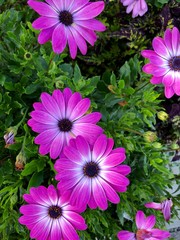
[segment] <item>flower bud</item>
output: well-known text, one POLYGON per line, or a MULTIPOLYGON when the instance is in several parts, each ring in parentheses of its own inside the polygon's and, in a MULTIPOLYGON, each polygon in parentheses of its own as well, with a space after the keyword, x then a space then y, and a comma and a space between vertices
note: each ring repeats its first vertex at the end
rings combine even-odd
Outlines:
POLYGON ((165 121, 167 120, 169 116, 168 115, 166 112, 162 111, 161 111, 157 113, 157 116, 160 120, 165 121))
POLYGON ((21 150, 19 154, 16 156, 16 160, 15 165, 16 170, 20 171, 23 170, 26 162, 26 157, 24 153, 25 152, 21 150))
POLYGON ((5 148, 6 148, 15 143, 15 142, 14 138, 17 133, 17 127, 15 126, 13 127, 8 128, 6 134, 4 136, 5 144, 6 142, 5 148))
POLYGON ((153 142, 157 140, 157 136, 155 132, 148 131, 144 133, 144 137, 145 141, 151 143, 149 142, 153 142))
POLYGON ((161 149, 162 148, 162 144, 158 142, 155 142, 151 145, 153 145, 153 147, 157 149, 161 149))
POLYGON ((180 147, 177 143, 172 143, 170 146, 171 149, 174 150, 178 150, 180 147))

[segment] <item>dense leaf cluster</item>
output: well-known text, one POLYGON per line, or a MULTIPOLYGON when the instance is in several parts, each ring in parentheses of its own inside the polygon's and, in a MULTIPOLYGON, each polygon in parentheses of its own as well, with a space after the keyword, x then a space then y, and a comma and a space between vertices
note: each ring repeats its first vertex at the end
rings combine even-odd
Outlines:
MULTIPOLYGON (((38 154, 38 147, 33 142, 35 135, 26 124, 34 102, 39 101, 39 97, 42 91, 50 93, 56 88, 62 89, 68 86, 74 91, 78 91, 85 97, 89 97, 92 103, 90 111, 98 111, 102 113, 102 119, 99 124, 104 129, 107 136, 114 138, 116 147, 123 146, 126 150, 127 158, 125 163, 131 166, 133 172, 128 176, 131 182, 127 192, 121 194, 121 202, 117 205, 109 204, 108 211, 92 210, 88 209, 83 215, 88 225, 88 230, 80 232, 81 239, 106 239, 117 239, 116 234, 122 229, 133 231, 135 228, 134 217, 137 210, 144 210, 146 214, 154 213, 157 217, 157 227, 163 228, 165 223, 161 213, 144 207, 145 203, 151 201, 159 202, 165 198, 171 198, 168 188, 172 188, 172 183, 176 177, 169 168, 169 158, 167 147, 159 137, 153 142, 145 140, 144 134, 148 131, 156 132, 156 113, 162 109, 163 91, 161 87, 155 88, 149 82, 149 77, 140 71, 144 63, 140 55, 140 49, 150 48, 153 37, 162 33, 166 27, 171 25, 179 20, 175 13, 180 8, 179 1, 151 0, 147 1, 149 5, 149 12, 141 18, 133 19, 125 13, 125 8, 117 1, 106 1, 106 7, 101 19, 108 27, 106 32, 99 34, 99 38, 94 47, 90 47, 86 56, 79 55, 73 62, 69 57, 66 50, 62 55, 55 55, 52 51, 50 42, 41 46, 37 42, 37 32, 32 28, 31 23, 36 17, 35 13, 27 6, 26 1, 0 0, 0 6, 2 10, 0 18, 0 134, 1 138, 0 143, 1 150, 0 165, 0 240, 17 240, 21 239, 28 240, 29 236, 27 229, 18 223, 19 214, 19 207, 24 203, 22 197, 33 186, 56 184, 54 177, 55 171, 53 167, 54 163, 48 156, 42 156, 38 154), (9 127, 15 126, 20 122, 14 144, 6 148, 3 137, 9 127), (25 163, 21 170, 15 167, 16 158, 20 151, 23 155, 25 163)), ((178 205, 177 198, 173 198, 174 205, 178 205)), ((177 214, 174 209, 173 214, 177 214)))

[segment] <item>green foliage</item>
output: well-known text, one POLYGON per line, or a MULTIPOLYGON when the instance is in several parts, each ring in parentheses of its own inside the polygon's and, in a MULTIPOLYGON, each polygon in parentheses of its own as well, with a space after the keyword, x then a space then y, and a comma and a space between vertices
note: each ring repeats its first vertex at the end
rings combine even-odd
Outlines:
MULTIPOLYGON (((26 123, 32 110, 32 103, 39 101, 40 94, 44 91, 52 93, 55 88, 61 89, 68 87, 81 93, 83 97, 89 97, 91 101, 91 111, 98 111, 102 113, 102 119, 99 125, 103 127, 107 136, 114 139, 116 147, 123 146, 126 150, 127 158, 125 163, 131 166, 132 172, 128 177, 131 183, 127 192, 120 194, 122 200, 118 205, 110 204, 107 211, 93 210, 88 209, 83 215, 88 225, 88 230, 78 232, 82 240, 95 239, 111 239, 116 239, 117 232, 122 229, 135 230, 134 218, 137 210, 143 210, 148 214, 152 213, 150 209, 145 209, 144 204, 149 201, 160 201, 171 196, 167 189, 172 187, 171 182, 176 179, 168 167, 169 157, 166 153, 167 147, 159 137, 156 142, 145 142, 144 133, 148 131, 156 131, 156 113, 162 109, 163 89, 159 87, 155 89, 149 82, 149 77, 140 70, 144 64, 140 56, 140 51, 150 46, 152 39, 165 26, 158 22, 161 9, 168 1, 164 0, 148 0, 150 11, 141 18, 133 19, 125 13, 125 8, 117 1, 110 1, 101 17, 103 22, 108 26, 107 32, 99 34, 99 38, 94 47, 89 47, 87 56, 78 55, 77 60, 69 60, 67 48, 61 55, 55 55, 52 51, 50 42, 40 46, 37 41, 38 31, 34 30, 30 24, 36 16, 27 5, 27 1, 0 0, 1 11, 0 17, 0 132, 3 137, 10 126, 17 126, 17 133, 14 144, 6 148, 2 137, 0 142, 1 151, 0 166, 0 240, 30 240, 28 229, 18 223, 19 214, 19 207, 24 204, 22 195, 29 192, 30 187, 42 185, 57 184, 54 178, 55 174, 54 163, 48 156, 42 156, 38 154, 38 146, 34 144, 35 133, 30 130, 26 123), (21 170, 16 167, 16 157, 22 151, 24 155, 24 162, 21 170)), ((153 212, 157 217, 157 227, 164 227, 164 220, 160 212, 153 212)), ((174 196, 173 200, 176 204, 177 200, 174 196)))

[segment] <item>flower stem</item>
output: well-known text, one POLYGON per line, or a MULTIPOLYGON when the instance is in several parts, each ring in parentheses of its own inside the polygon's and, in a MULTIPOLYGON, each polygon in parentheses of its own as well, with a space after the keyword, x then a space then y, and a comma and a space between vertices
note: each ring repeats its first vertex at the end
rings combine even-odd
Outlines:
POLYGON ((28 111, 28 108, 27 108, 22 119, 21 120, 16 126, 18 129, 19 127, 23 122, 25 118, 28 111))
POLYGON ((141 133, 135 130, 125 127, 126 128, 121 128, 122 130, 130 132, 137 134, 141 136, 143 136, 143 133, 141 133))

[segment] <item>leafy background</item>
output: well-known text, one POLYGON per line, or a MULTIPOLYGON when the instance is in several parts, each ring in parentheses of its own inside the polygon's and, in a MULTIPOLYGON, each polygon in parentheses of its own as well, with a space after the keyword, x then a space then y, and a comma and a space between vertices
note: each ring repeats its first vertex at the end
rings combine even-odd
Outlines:
MULTIPOLYGON (((161 213, 144 207, 145 202, 158 201, 172 197, 167 189, 172 187, 172 181, 178 182, 179 177, 171 172, 169 160, 174 153, 174 149, 170 146, 178 141, 179 135, 177 130, 179 122, 178 113, 164 122, 157 119, 157 113, 165 108, 165 100, 162 86, 154 86, 149 83, 150 77, 140 70, 145 63, 139 52, 143 49, 150 49, 152 40, 157 35, 162 36, 167 27, 180 26, 180 1, 154 0, 147 1, 149 10, 144 16, 132 19, 131 14, 127 15, 123 6, 117 0, 106 1, 105 11, 98 18, 107 25, 107 31, 103 33, 98 33, 98 40, 93 48, 89 46, 87 55, 83 56, 79 54, 75 60, 70 59, 68 49, 60 55, 55 55, 52 51, 51 42, 40 46, 37 42, 38 31, 34 30, 31 25, 32 21, 37 18, 37 14, 27 6, 27 1, 7 0, 0 0, 0 117, 0 145, 1 149, 0 158, 0 240, 30 240, 28 230, 18 223, 19 214, 19 207, 24 203, 22 197, 33 186, 56 184, 55 178, 54 161, 47 156, 38 155, 38 146, 32 143, 36 135, 26 124, 34 102, 39 101, 40 94, 44 91, 52 93, 55 88, 63 89, 68 86, 74 91, 79 91, 83 97, 89 97, 92 103, 90 111, 100 111, 103 115, 99 125, 103 127, 108 137, 114 138, 116 147, 123 146, 126 150, 127 157, 125 164, 131 165, 132 171, 128 177, 131 182, 127 192, 120 194, 122 200, 118 205, 110 204, 106 211, 88 209, 83 215, 88 225, 88 230, 79 232, 81 239, 112 239, 117 239, 116 235, 122 228, 135 232, 135 225, 134 218, 137 211, 141 209, 148 215, 153 213, 157 218, 156 227, 165 228, 165 223, 161 213), (6 148, 3 137, 9 127, 19 125, 15 139, 16 143, 6 148), (157 139, 153 142, 148 141, 144 135, 149 131, 157 133, 157 139), (161 137, 167 126, 171 126, 168 134, 169 138, 161 137), (19 160, 22 165, 21 171, 16 167, 19 160), (173 120, 175 115, 177 119, 174 126, 173 120)), ((171 104, 178 104, 178 98, 174 97, 167 103, 171 104)), ((179 197, 173 197, 174 206, 179 206, 179 197)), ((174 207, 173 216, 178 214, 174 207)))

